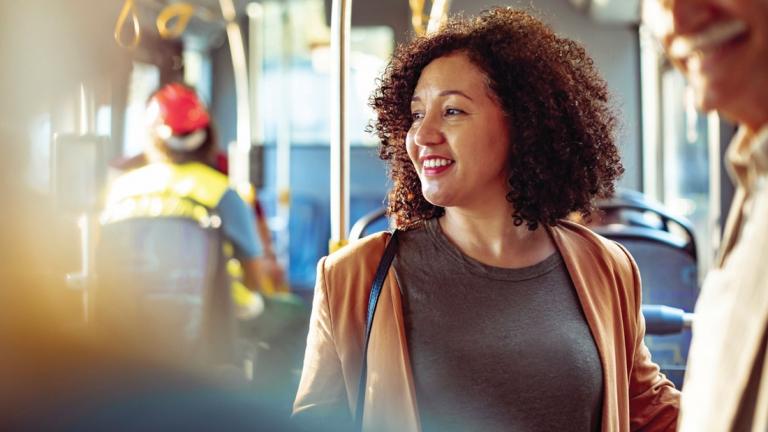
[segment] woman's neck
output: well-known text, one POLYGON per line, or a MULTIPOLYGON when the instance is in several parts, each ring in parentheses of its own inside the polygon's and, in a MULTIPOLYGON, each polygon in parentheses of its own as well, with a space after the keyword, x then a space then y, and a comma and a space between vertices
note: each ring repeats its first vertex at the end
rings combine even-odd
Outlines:
POLYGON ((498 267, 515 268, 530 266, 543 260, 555 252, 555 247, 545 227, 540 226, 535 230, 531 231, 525 223, 516 226, 512 217, 513 209, 509 206, 492 212, 487 211, 481 212, 455 208, 446 208, 444 216, 438 221, 446 237, 460 249, 463 253, 485 264, 498 267))

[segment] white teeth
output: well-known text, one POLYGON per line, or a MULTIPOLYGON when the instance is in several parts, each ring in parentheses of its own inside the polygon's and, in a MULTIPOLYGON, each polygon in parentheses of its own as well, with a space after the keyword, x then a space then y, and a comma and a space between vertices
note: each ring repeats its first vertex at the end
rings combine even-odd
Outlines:
POLYGON ((698 51, 716 47, 741 35, 747 31, 747 27, 744 22, 737 20, 732 20, 711 25, 699 33, 687 36, 679 36, 674 38, 670 46, 669 51, 670 56, 677 58, 684 58, 689 56, 698 51))
POLYGON ((423 167, 426 168, 433 168, 445 166, 449 165, 454 162, 453 161, 445 159, 440 159, 430 158, 432 159, 428 159, 423 162, 423 167))

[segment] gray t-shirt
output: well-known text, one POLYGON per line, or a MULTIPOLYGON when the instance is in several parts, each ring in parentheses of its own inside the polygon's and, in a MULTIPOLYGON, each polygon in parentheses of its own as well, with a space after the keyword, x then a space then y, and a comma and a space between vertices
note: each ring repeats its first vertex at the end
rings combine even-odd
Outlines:
POLYGON ((403 293, 404 319, 422 425, 425 432, 434 431, 504 430, 509 431, 595 431, 600 430, 603 387, 602 367, 597 349, 562 257, 557 253, 530 267, 511 269, 487 266, 465 255, 444 236, 435 218, 415 229, 401 233, 397 255, 393 262, 396 277, 403 293))

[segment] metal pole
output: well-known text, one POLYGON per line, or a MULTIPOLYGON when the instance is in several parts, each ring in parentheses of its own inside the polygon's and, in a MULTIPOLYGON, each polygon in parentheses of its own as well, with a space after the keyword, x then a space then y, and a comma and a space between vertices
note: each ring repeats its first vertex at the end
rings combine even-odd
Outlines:
POLYGON ((331 130, 330 149, 331 189, 330 193, 331 207, 331 238, 329 244, 330 253, 346 245, 349 225, 349 138, 347 132, 347 117, 346 102, 349 85, 349 61, 350 43, 349 36, 351 25, 351 12, 352 0, 333 0, 331 12, 331 84, 331 130))
POLYGON ((448 11, 450 6, 450 0, 433 0, 432 6, 426 31, 427 35, 436 32, 446 23, 448 11))
POLYGON ((249 89, 251 124, 251 140, 254 145, 264 145, 264 130, 259 102, 261 87, 262 72, 264 60, 263 44, 264 20, 264 8, 261 4, 253 2, 248 4, 246 11, 249 19, 249 59, 249 89))
POLYGON ((233 65, 236 96, 236 116, 237 120, 236 133, 236 158, 230 160, 230 184, 236 187, 249 184, 250 164, 249 154, 251 145, 248 75, 246 57, 240 28, 236 18, 236 11, 232 0, 219 0, 223 16, 227 22, 226 29, 233 65))
MULTIPOLYGON (((83 318, 85 323, 89 323, 92 319, 94 292, 95 285, 94 281, 95 273, 94 268, 96 248, 96 231, 98 227, 97 217, 92 209, 86 209, 80 216, 78 220, 78 226, 80 230, 81 250, 81 271, 79 275, 82 291, 83 318)), ((79 96, 79 135, 84 136, 95 132, 96 128, 95 121, 96 113, 94 88, 81 82, 79 96)))
POLYGON ((279 114, 277 124, 276 147, 276 168, 277 215, 280 222, 280 228, 276 234, 276 251, 279 255, 284 266, 289 270, 290 262, 290 255, 289 251, 290 239, 289 225, 290 221, 291 187, 290 181, 291 169, 291 103, 292 99, 291 75, 293 52, 292 28, 290 10, 287 2, 281 3, 280 24, 281 35, 280 72, 279 83, 281 98, 278 98, 277 109, 279 114))
POLYGON ((642 152, 641 157, 642 183, 641 187, 643 192, 650 197, 660 201, 662 197, 660 180, 661 172, 659 165, 661 158, 662 126, 662 99, 660 55, 654 44, 653 37, 649 28, 644 25, 639 29, 640 55, 641 97, 642 123, 642 152))
MULTIPOLYGON (((94 281, 95 243, 95 233, 97 229, 97 218, 93 211, 89 209, 82 214, 78 222, 81 235, 81 260, 82 268, 81 272, 83 284, 83 316, 86 323, 91 321, 93 314, 94 281)), ((82 136, 95 132, 95 92, 92 86, 81 83, 80 90, 80 120, 79 131, 82 136)))

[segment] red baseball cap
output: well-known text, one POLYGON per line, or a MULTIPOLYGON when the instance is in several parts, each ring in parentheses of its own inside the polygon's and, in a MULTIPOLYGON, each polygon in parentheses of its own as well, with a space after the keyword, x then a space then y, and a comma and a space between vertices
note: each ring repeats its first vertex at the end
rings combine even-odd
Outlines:
POLYGON ((167 126, 173 135, 184 135, 208 126, 210 122, 209 114, 193 89, 180 83, 171 83, 158 90, 151 98, 147 110, 150 124, 167 126))

